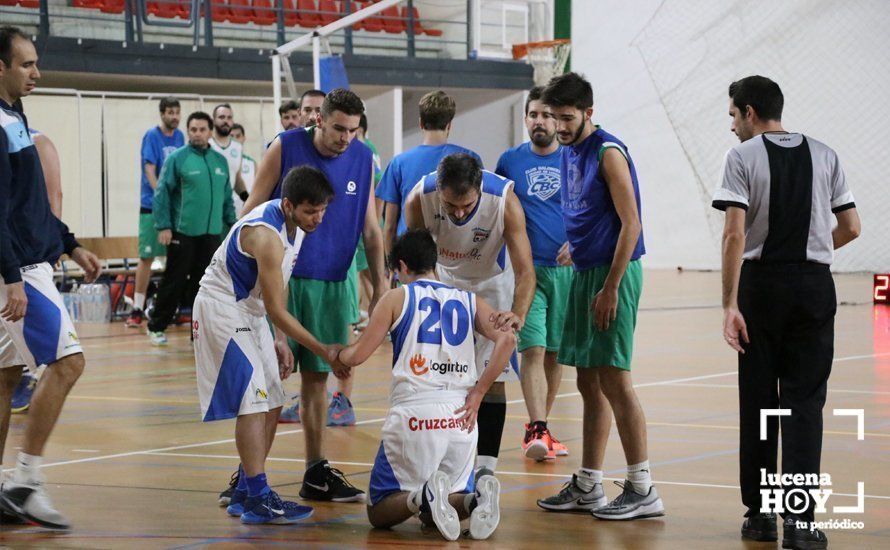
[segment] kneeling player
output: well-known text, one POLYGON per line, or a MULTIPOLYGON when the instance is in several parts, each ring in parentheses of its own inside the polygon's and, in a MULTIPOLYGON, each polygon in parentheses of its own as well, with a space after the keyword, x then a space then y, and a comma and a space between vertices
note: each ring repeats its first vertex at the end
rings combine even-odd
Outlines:
POLYGON ((230 515, 239 516, 244 523, 291 523, 310 516, 313 508, 283 501, 269 488, 263 466, 273 441, 278 417, 285 398, 280 381, 291 374, 294 360, 274 346, 271 331, 265 316, 288 336, 318 355, 328 357, 335 355, 337 349, 324 346, 285 310, 285 289, 304 236, 317 228, 334 193, 324 173, 307 166, 292 169, 284 180, 281 198, 259 205, 234 225, 213 258, 202 279, 193 310, 193 328, 199 397, 204 421, 236 418, 235 439, 241 463, 239 485, 234 492, 227 510, 230 515))
POLYGON ((460 534, 460 520, 469 517, 469 535, 476 539, 487 539, 499 523, 499 481, 492 475, 481 476, 474 484, 473 468, 477 444, 476 419, 482 397, 507 365, 516 343, 511 329, 497 330, 491 320, 493 308, 474 294, 454 288, 438 281, 435 274, 437 255, 435 242, 428 230, 410 230, 395 242, 388 260, 390 267, 405 285, 385 294, 371 316, 369 324, 356 343, 340 352, 334 370, 345 370, 366 361, 390 333, 393 344, 393 377, 390 409, 382 431, 382 440, 371 475, 368 513, 371 524, 376 527, 390 527, 418 514, 425 523, 434 523, 446 540, 456 540, 460 534), (489 363, 478 380, 474 349, 474 329, 495 343, 489 363))

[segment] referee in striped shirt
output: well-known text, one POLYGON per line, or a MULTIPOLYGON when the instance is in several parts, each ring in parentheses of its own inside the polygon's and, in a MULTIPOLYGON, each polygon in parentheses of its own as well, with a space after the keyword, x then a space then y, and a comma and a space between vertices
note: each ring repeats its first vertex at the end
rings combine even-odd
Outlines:
MULTIPOLYGON (((740 421, 740 483, 743 503, 747 508, 741 534, 747 539, 777 541, 776 515, 762 512, 761 489, 776 489, 780 487, 761 487, 761 472, 776 474, 779 418, 769 417, 765 441, 760 438, 760 414, 763 409, 791 409, 791 416, 781 416, 782 444, 782 474, 819 474, 823 427, 822 414, 833 357, 834 323, 837 301, 830 269, 834 250, 854 240, 860 233, 860 220, 836 153, 824 144, 802 134, 786 132, 780 124, 784 98, 776 82, 761 76, 748 76, 729 86, 731 129, 742 142, 727 153, 721 183, 714 195, 712 206, 726 212, 722 251, 724 338, 738 353, 740 421)), ((812 498, 809 506, 798 512, 785 510, 783 548, 827 549, 827 538, 820 530, 803 528, 804 522, 814 522, 812 498)), ((819 488, 801 485, 802 490, 819 488)))

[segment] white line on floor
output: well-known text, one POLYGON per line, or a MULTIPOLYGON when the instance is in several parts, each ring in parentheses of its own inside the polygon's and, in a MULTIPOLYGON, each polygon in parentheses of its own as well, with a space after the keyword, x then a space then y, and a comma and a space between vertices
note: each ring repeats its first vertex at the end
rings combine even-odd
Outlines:
MULTIPOLYGON (((189 454, 181 453, 152 452, 143 454, 154 456, 179 457, 188 458, 238 460, 238 455, 189 454)), ((658 479, 654 484, 659 485, 667 485, 740 490, 739 486, 718 484, 687 482, 667 481, 658 479)), ((569 479, 574 472, 562 473, 522 472, 497 470, 496 475, 525 476, 569 479)), ((373 467, 372 463, 329 461, 333 465, 344 465, 362 467, 373 467)), ((306 459, 280 458, 269 457, 267 461, 274 462, 303 463, 306 459)), ((890 500, 890 496, 878 495, 864 495, 865 498, 874 499, 890 500)), ((857 497, 856 494, 833 492, 832 495, 837 496, 857 497)), ((603 477, 604 480, 615 481, 624 481, 624 478, 603 477)))

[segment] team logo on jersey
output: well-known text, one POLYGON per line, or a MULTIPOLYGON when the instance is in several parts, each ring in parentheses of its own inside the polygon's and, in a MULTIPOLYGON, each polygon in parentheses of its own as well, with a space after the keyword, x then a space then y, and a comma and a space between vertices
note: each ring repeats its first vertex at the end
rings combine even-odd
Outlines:
POLYGON ((347 184, 346 190, 347 194, 351 195, 355 195, 356 193, 357 184, 354 181, 350 180, 347 184))
POLYGON ((425 374, 429 371, 429 368, 425 366, 426 364, 426 358, 419 354, 416 354, 409 359, 409 366, 414 374, 419 376, 425 374))
POLYGON ((214 172, 216 175, 220 175, 220 176, 224 175, 223 170, 222 172, 221 168, 217 167, 214 172))
POLYGON ((195 319, 192 323, 192 339, 197 342, 199 335, 199 321, 195 319))
POLYGON ((171 154, 178 149, 174 146, 164 146, 162 150, 163 159, 166 159, 171 154))
POLYGON ((262 400, 267 400, 268 397, 267 392, 259 388, 257 388, 255 392, 257 399, 262 400))
POLYGON ((477 228, 473 228, 473 242, 476 243, 483 241, 489 238, 491 233, 491 229, 477 228))
POLYGON ((559 169, 554 167, 541 166, 532 168, 526 171, 526 177, 528 185, 527 195, 536 197, 542 201, 546 201, 558 192, 561 186, 561 178, 559 169))
POLYGON ((567 186, 569 200, 574 201, 581 197, 582 190, 582 180, 579 167, 574 163, 569 163, 567 171, 567 186))

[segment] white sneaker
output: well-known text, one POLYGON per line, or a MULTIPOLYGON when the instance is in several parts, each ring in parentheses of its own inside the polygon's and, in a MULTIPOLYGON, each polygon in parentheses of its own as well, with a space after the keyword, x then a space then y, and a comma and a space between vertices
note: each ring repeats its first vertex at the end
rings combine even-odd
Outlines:
POLYGON ((444 538, 450 541, 457 540, 460 534, 460 522, 457 510, 448 502, 451 486, 451 481, 446 473, 436 470, 421 489, 422 493, 421 513, 427 512, 431 514, 434 523, 444 538))
POLYGON ((43 527, 52 529, 65 530, 70 529, 70 522, 54 508, 41 482, 21 484, 10 481, 6 481, 0 490, 0 509, 6 512, 43 527))
POLYGON ((478 479, 476 485, 476 506, 470 514, 469 535, 472 539, 483 540, 489 538, 498 525, 500 516, 499 507, 500 482, 493 476, 487 475, 478 479))
POLYGON ((166 346, 168 342, 167 338, 164 332, 156 332, 148 331, 147 335, 148 334, 151 344, 155 346, 166 346))

